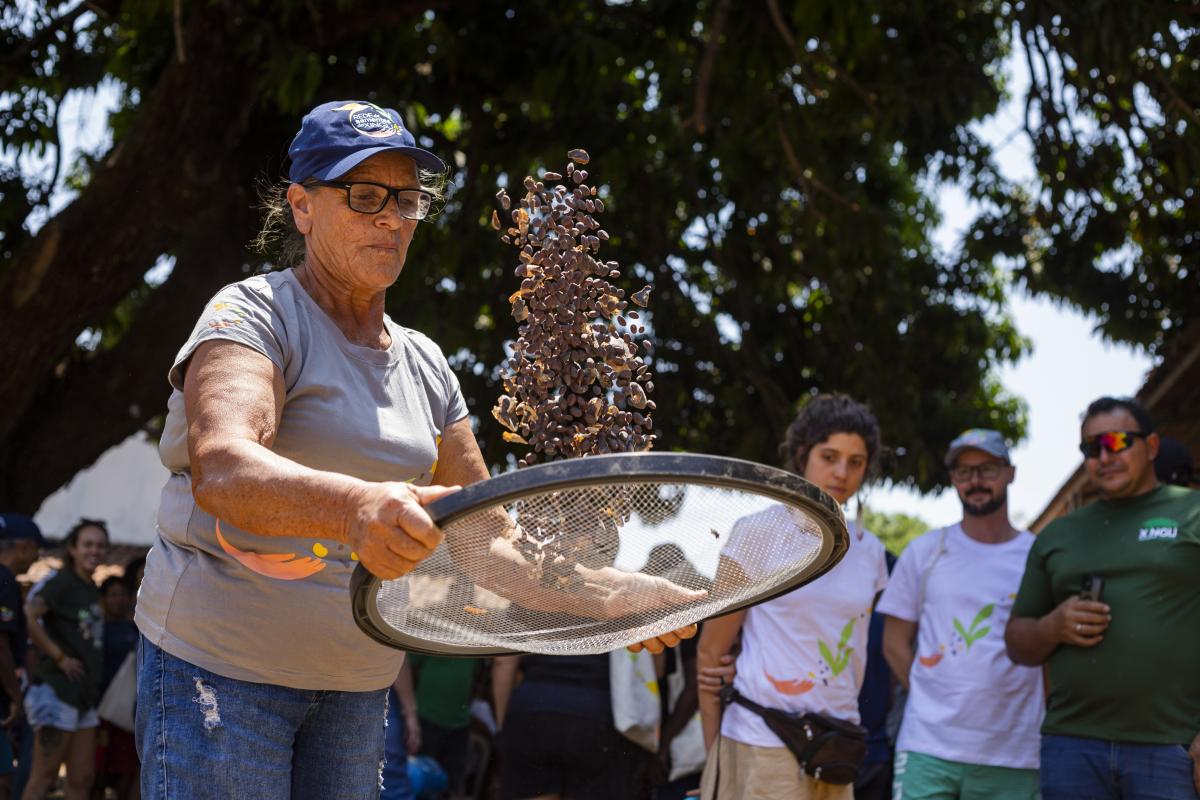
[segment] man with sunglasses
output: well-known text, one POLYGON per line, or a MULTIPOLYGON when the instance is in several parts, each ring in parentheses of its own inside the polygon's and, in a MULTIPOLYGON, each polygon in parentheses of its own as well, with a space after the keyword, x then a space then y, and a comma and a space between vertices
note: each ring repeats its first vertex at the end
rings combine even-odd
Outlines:
POLYGON ((1009 656, 1019 664, 1048 664, 1050 690, 1041 743, 1041 789, 1044 800, 1093 797, 1132 800, 1144 798, 1200 798, 1200 524, 1200 492, 1159 483, 1153 466, 1160 443, 1147 410, 1132 399, 1104 397, 1090 404, 1084 416, 1081 447, 1089 480, 1101 498, 1048 525, 1034 543, 1006 635, 1009 656))
POLYGON ((991 429, 967 430, 950 444, 945 461, 965 514, 960 523, 927 533, 910 544, 901 556, 877 609, 885 615, 884 656, 909 694, 897 742, 892 797, 896 800, 926 799, 953 800, 976 797, 1034 800, 1038 792, 1038 752, 1036 735, 1043 711, 1041 677, 1037 669, 1014 665, 1005 655, 1002 633, 1034 536, 1013 526, 1008 517, 1007 490, 1016 475, 1002 434, 991 429))

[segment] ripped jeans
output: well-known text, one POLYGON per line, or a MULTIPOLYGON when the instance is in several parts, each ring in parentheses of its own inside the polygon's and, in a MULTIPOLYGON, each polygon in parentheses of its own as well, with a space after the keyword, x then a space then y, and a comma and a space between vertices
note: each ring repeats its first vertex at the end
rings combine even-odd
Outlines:
POLYGON ((138 651, 138 689, 135 730, 138 753, 142 760, 141 787, 144 800, 357 800, 379 797, 383 748, 386 690, 359 692, 306 690, 247 682, 219 676, 163 651, 142 637, 138 651))

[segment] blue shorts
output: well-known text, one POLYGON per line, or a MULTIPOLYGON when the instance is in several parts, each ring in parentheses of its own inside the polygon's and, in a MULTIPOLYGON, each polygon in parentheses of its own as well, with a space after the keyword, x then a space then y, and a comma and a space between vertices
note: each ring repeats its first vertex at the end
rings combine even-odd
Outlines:
POLYGON ((97 727, 100 721, 94 708, 83 711, 59 699, 53 688, 47 684, 31 685, 25 695, 24 709, 29 723, 33 728, 49 727, 68 732, 97 727))

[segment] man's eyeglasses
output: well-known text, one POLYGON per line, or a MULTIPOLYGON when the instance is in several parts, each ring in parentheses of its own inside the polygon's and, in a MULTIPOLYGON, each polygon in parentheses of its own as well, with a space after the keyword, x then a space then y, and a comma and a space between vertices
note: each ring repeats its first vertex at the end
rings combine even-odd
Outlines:
POLYGON ((952 482, 958 484, 967 483, 977 474, 981 479, 988 481, 994 480, 1000 477, 1005 469, 1005 465, 993 462, 970 466, 956 466, 949 471, 952 482))
POLYGON ((321 180, 308 180, 301 185, 308 187, 313 186, 342 189, 346 192, 348 206, 354 211, 366 214, 375 214, 381 212, 391 198, 395 198, 400 215, 405 219, 420 220, 426 218, 432 206, 433 194, 422 189, 396 188, 372 182, 348 182, 321 180))
POLYGON ((1144 438, 1148 435, 1137 431, 1113 431, 1094 435, 1087 438, 1079 444, 1079 448, 1085 458, 1090 459, 1099 458, 1102 449, 1112 454, 1119 453, 1133 446, 1135 439, 1144 438))

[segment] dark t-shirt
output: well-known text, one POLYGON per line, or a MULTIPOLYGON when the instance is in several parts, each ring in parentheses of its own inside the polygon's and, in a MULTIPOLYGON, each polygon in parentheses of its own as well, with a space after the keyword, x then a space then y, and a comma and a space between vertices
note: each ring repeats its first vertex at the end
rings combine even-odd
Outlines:
POLYGON ((27 644, 27 628, 20 587, 12 571, 0 563, 0 633, 7 635, 15 669, 20 669, 24 664, 27 644))
POLYGON ((1161 486, 1147 494, 1120 501, 1097 501, 1053 522, 1035 539, 1011 616, 1040 618, 1080 590, 1083 575, 1096 574, 1105 580, 1101 599, 1111 607, 1112 620, 1101 642, 1093 647, 1059 646, 1049 658, 1050 693, 1042 733, 1141 743, 1186 744, 1200 731, 1200 492, 1173 486, 1161 486))
POLYGON ((612 724, 609 654, 579 656, 562 656, 528 655, 521 658, 523 679, 514 692, 508 710, 509 716, 532 713, 557 713, 582 717, 612 724))
POLYGON ((130 620, 112 620, 103 622, 103 672, 99 687, 99 697, 103 696, 116 673, 127 656, 136 646, 139 634, 136 625, 130 620))
POLYGON ((46 604, 47 612, 41 620, 46 632, 67 656, 80 660, 84 666, 84 674, 79 681, 71 681, 47 654, 41 654, 33 671, 34 681, 49 684, 60 700, 81 710, 86 710, 96 706, 99 699, 99 684, 103 671, 103 648, 102 621, 97 587, 90 581, 86 581, 71 569, 64 568, 46 582, 37 595, 46 604))
MULTIPOLYGON (((885 616, 874 610, 870 616, 867 651, 867 659, 858 699, 860 715, 860 724, 868 730, 866 763, 881 763, 891 761, 891 751, 886 724, 891 706, 893 688, 892 673, 884 657, 882 643, 885 616)), ((890 575, 898 558, 885 550, 885 557, 890 575)))

